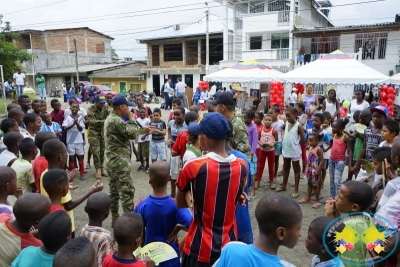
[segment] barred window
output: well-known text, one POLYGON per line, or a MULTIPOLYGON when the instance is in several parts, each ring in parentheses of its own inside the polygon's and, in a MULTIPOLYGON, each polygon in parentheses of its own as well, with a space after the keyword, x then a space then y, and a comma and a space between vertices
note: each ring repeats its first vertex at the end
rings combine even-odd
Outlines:
POLYGON ((355 43, 355 52, 357 53, 359 50, 359 48, 362 48, 362 60, 369 59, 385 59, 386 53, 387 35, 389 34, 386 32, 377 32, 375 33, 364 33, 356 34, 355 43))
POLYGON ((338 49, 339 47, 339 43, 340 37, 338 36, 331 36, 329 37, 316 37, 311 39, 311 54, 327 54, 332 52, 338 49))

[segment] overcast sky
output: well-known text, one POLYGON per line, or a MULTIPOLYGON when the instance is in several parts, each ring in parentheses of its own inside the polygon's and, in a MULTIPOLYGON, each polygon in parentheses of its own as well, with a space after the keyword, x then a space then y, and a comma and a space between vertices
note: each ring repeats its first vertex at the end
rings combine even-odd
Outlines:
MULTIPOLYGON (((170 36, 205 32, 205 12, 207 8, 204 4, 205 0, 171 0, 167 1, 161 0, 107 0, 34 0, 15 0, 11 1, 1 0, 1 7, 0 14, 4 15, 3 21, 9 21, 14 30, 33 29, 39 30, 48 29, 80 27, 88 27, 116 38, 112 43, 120 58, 129 57, 136 59, 145 59, 146 53, 146 47, 137 43, 136 39, 170 36), (171 26, 179 23, 181 28, 178 32, 172 27, 165 29, 160 28, 171 26)), ((333 5, 330 18, 334 25, 369 24, 383 22, 393 22, 396 13, 400 13, 399 0, 330 0, 333 5)), ((225 22, 222 17, 224 16, 224 7, 212 0, 208 0, 210 10, 210 32, 222 31, 225 22)), ((229 11, 229 25, 231 29, 233 14, 229 11)))

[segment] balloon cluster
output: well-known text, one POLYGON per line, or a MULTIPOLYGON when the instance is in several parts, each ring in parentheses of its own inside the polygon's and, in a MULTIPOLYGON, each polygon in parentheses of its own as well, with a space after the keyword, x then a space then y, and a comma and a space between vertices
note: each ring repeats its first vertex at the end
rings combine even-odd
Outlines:
POLYGON ((200 89, 201 92, 203 89, 204 88, 206 88, 206 91, 209 91, 209 82, 205 81, 200 81, 198 84, 198 85, 200 89))
POLYGON ((389 117, 393 117, 394 105, 394 101, 396 97, 396 91, 393 87, 389 87, 389 86, 385 84, 380 86, 380 93, 379 95, 381 100, 380 101, 380 105, 388 108, 388 115, 389 117))
POLYGON ((293 87, 297 89, 297 94, 304 94, 304 89, 305 91, 304 84, 296 83, 295 84, 294 82, 293 87))
POLYGON ((341 118, 345 118, 347 115, 348 108, 349 108, 351 103, 349 102, 351 101, 346 100, 344 102, 343 100, 342 107, 340 110, 340 116, 341 118))
POLYGON ((283 114, 284 104, 284 87, 282 83, 283 82, 277 81, 279 82, 271 82, 270 85, 270 106, 273 106, 274 104, 278 104, 280 108, 281 114, 283 114))

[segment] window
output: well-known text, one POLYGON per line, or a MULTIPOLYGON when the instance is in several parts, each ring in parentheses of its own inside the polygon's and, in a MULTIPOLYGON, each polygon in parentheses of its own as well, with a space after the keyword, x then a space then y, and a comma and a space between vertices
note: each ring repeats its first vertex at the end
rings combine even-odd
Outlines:
POLYGON ((269 0, 268 3, 268 11, 270 12, 279 11, 283 11, 290 10, 290 0, 277 1, 275 0, 269 0))
POLYGON ((151 46, 152 52, 152 66, 160 66, 160 62, 159 49, 159 45, 153 45, 151 46))
POLYGON ((104 54, 105 52, 105 48, 104 43, 99 43, 101 44, 96 44, 96 53, 100 53, 104 54))
POLYGON ((254 36, 250 37, 250 50, 255 50, 262 49, 262 36, 254 36))
POLYGON ((387 36, 387 32, 381 32, 377 33, 366 33, 356 34, 355 43, 355 52, 357 53, 359 50, 359 48, 362 48, 362 59, 385 59, 386 52, 387 36))
POLYGON ((164 47, 164 61, 182 61, 183 59, 182 44, 165 44, 164 47))
POLYGON ((260 13, 264 12, 264 1, 260 1, 262 2, 252 2, 248 3, 250 4, 250 13, 260 13))
POLYGON ((340 40, 339 36, 331 36, 329 37, 316 37, 311 39, 311 54, 327 54, 332 52, 338 49, 339 47, 339 40, 340 40))
POLYGON ((139 83, 131 83, 129 84, 131 92, 137 93, 141 91, 141 84, 139 83))
POLYGON ((271 48, 274 49, 289 48, 289 33, 276 33, 271 35, 271 48))
POLYGON ((101 82, 100 85, 108 86, 108 87, 112 88, 112 84, 108 82, 101 82))

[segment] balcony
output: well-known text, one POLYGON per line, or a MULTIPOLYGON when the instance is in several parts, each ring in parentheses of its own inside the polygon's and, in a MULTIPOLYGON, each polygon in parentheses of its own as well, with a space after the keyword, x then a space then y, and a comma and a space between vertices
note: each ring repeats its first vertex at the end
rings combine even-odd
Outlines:
POLYGON ((242 52, 242 60, 252 60, 256 59, 273 60, 288 60, 289 58, 289 50, 290 49, 287 48, 283 49, 268 49, 250 50, 246 50, 242 52))
MULTIPOLYGON (((303 64, 305 65, 314 61, 328 54, 305 54, 303 64)), ((295 63, 295 68, 299 67, 301 66, 300 61, 301 61, 300 56, 299 54, 296 54, 295 63)), ((358 53, 345 53, 348 55, 359 61, 361 60, 358 53)))

